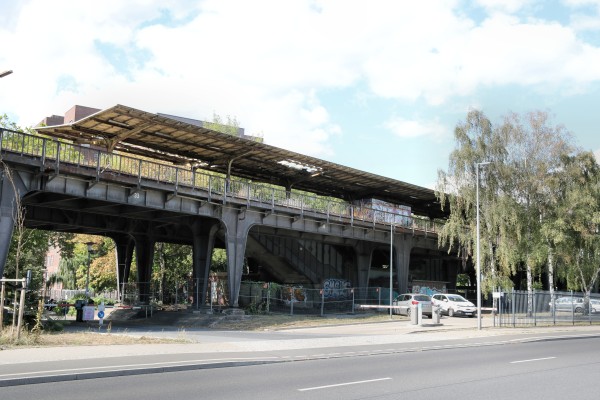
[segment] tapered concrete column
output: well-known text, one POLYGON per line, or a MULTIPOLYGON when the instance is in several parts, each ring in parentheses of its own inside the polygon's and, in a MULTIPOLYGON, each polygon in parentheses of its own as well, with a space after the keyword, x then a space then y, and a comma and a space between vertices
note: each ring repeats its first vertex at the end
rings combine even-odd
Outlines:
POLYGON ((155 240, 146 236, 135 236, 135 252, 136 256, 139 294, 139 299, 142 304, 149 304, 150 298, 150 288, 154 251, 155 240))
POLYGON ((133 252, 135 247, 135 242, 132 236, 126 235, 112 235, 111 237, 115 242, 117 264, 116 268, 117 272, 117 277, 118 291, 122 300, 124 295, 123 291, 124 285, 128 282, 130 269, 133 256, 133 252))
POLYGON ((230 209, 223 209, 222 214, 222 220, 226 229, 226 247, 228 267, 229 302, 231 307, 235 308, 239 307, 239 293, 241 285, 241 280, 243 272, 244 258, 248 233, 250 228, 253 224, 252 217, 248 215, 244 210, 230 209))
POLYGON ((354 248, 355 248, 357 264, 357 271, 358 279, 357 286, 362 288, 366 288, 369 283, 369 276, 373 253, 374 250, 377 246, 374 244, 369 242, 359 241, 354 248))
MULTIPOLYGON (((13 184, 9 181, 4 170, 0 171, 0 277, 4 277, 4 271, 7 258, 10 247, 11 240, 15 222, 14 219, 16 205, 15 196, 15 186, 17 189, 17 195, 21 197, 25 194, 25 188, 22 183, 17 177, 13 177, 13 184)), ((14 174, 14 170, 11 170, 14 174)))
POLYGON ((4 271, 7 258, 10 246, 12 234, 14 226, 14 222, 12 216, 13 210, 11 206, 4 204, 4 198, 7 197, 3 194, 0 205, 0 277, 4 277, 4 271))
POLYGON ((192 224, 193 240, 193 279, 198 288, 193 292, 194 302, 197 308, 203 305, 206 298, 208 278, 210 270, 212 253, 214 248, 215 236, 219 226, 218 221, 209 221, 204 220, 200 221, 196 221, 192 224))
POLYGON ((399 293, 404 293, 408 291, 408 282, 410 258, 411 250, 413 246, 412 237, 406 234, 400 234, 398 235, 394 235, 393 241, 394 253, 393 257, 394 263, 394 270, 399 291, 399 293))

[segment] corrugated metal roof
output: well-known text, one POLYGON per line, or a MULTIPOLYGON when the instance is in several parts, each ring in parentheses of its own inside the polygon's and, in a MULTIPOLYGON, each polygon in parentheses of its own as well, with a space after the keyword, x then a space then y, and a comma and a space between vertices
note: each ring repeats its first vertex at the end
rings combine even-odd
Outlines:
POLYGON ((184 165, 188 164, 208 170, 249 179, 255 182, 264 182, 342 199, 349 201, 374 198, 397 204, 410 206, 416 214, 437 217, 444 217, 433 190, 359 170, 244 138, 229 135, 186 122, 183 118, 173 118, 164 114, 155 114, 120 105, 116 105, 70 124, 35 128, 40 133, 81 143, 93 144, 111 151, 117 150, 184 165))

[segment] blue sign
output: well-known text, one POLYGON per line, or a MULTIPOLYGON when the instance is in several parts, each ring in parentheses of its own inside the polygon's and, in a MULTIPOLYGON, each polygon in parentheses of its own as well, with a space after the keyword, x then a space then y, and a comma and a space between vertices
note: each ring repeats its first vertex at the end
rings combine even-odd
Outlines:
POLYGON ((99 311, 98 314, 98 318, 103 318, 105 314, 104 315, 104 311, 99 311))

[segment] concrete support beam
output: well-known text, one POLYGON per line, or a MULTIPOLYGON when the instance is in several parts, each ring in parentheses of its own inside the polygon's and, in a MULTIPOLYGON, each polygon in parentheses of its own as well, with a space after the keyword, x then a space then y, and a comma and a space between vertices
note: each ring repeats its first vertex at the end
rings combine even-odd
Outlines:
POLYGON ((117 277, 118 291, 122 301, 124 293, 123 288, 129 279, 129 275, 135 244, 133 237, 126 235, 111 235, 111 237, 115 243, 117 266, 117 277))
POLYGON ((210 270, 212 253, 214 248, 215 236, 220 224, 216 221, 197 220, 192 224, 193 240, 192 248, 193 252, 193 277, 196 287, 193 294, 196 308, 202 306, 205 300, 208 286, 208 277, 210 270))
POLYGON ((228 208, 223 208, 221 220, 225 226, 225 237, 228 267, 229 302, 231 307, 235 308, 239 308, 239 294, 243 272, 244 258, 247 239, 250 228, 255 222, 251 215, 243 210, 228 208))
POLYGON ((369 282, 369 277, 370 269, 372 261, 373 252, 377 246, 375 243, 368 242, 362 241, 358 241, 354 248, 356 252, 357 268, 358 281, 357 283, 358 287, 367 287, 369 282))
POLYGON ((394 252, 393 256, 394 266, 394 272, 396 276, 396 282, 400 293, 404 293, 408 291, 408 282, 410 259, 411 250, 413 246, 413 240, 411 235, 405 234, 396 234, 393 238, 393 244, 394 252))
POLYGON ((139 299, 142 304, 149 304, 150 296, 150 288, 152 269, 154 254, 154 248, 155 240, 146 236, 135 236, 135 248, 136 256, 139 292, 139 299))
POLYGON ((4 270, 9 250, 15 222, 14 219, 16 205, 15 198, 16 195, 22 196, 23 192, 19 193, 15 193, 16 184, 10 182, 5 171, 1 171, 0 174, 0 253, 0 278, 4 276, 4 270))

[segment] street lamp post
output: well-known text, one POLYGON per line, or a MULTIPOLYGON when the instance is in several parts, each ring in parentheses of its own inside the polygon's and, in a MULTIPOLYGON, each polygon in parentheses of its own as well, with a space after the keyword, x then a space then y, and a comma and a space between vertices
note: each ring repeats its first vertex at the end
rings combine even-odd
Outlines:
POLYGON ((476 250, 477 254, 476 263, 476 271, 477 307, 477 327, 480 331, 482 327, 481 320, 481 278, 480 255, 480 229, 479 206, 479 167, 490 164, 490 162, 482 162, 480 163, 476 163, 476 250))
POLYGON ((393 296, 393 224, 391 221, 390 226, 390 250, 389 273, 389 282, 390 292, 389 296, 390 314, 390 319, 392 319, 393 309, 392 310, 393 296))
POLYGON ((6 70, 8 71, 4 71, 0 73, 0 78, 2 78, 9 75, 13 73, 13 71, 11 70, 6 70))
POLYGON ((91 255, 93 252, 93 248, 94 242, 86 242, 88 254, 87 265, 87 272, 86 279, 85 294, 87 300, 89 297, 89 279, 90 269, 91 259, 91 255))

